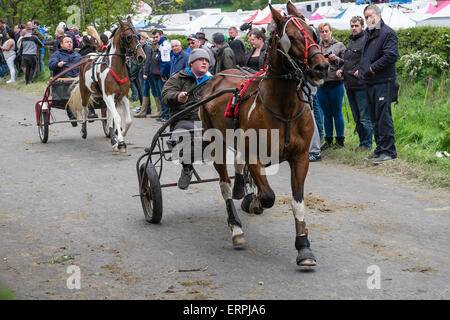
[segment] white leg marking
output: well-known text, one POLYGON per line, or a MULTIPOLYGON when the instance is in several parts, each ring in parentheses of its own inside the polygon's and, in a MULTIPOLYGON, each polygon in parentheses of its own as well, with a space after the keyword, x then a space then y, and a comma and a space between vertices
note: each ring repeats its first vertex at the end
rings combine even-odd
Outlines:
POLYGON ((223 197, 225 201, 229 199, 232 199, 232 192, 231 183, 221 182, 219 182, 220 187, 222 194, 223 197))
POLYGON ((304 219, 305 213, 304 202, 299 202, 293 199, 292 198, 291 204, 293 212, 294 218, 301 222, 305 220, 304 219))
POLYGON ((126 136, 127 132, 129 129, 132 123, 132 121, 130 109, 130 103, 128 98, 127 97, 123 97, 122 102, 124 108, 125 120, 125 129, 122 134, 124 135, 122 136, 126 136))
POLYGON ((233 225, 230 226, 232 233, 232 237, 238 236, 239 235, 243 235, 243 231, 242 230, 239 226, 233 225))

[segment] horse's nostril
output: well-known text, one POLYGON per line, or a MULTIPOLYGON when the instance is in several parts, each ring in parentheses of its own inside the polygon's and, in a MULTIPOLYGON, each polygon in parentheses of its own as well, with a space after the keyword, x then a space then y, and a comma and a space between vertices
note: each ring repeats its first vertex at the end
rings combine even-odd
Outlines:
POLYGON ((325 62, 326 63, 320 63, 314 67, 314 70, 319 73, 323 73, 322 74, 327 72, 329 67, 329 63, 325 62))

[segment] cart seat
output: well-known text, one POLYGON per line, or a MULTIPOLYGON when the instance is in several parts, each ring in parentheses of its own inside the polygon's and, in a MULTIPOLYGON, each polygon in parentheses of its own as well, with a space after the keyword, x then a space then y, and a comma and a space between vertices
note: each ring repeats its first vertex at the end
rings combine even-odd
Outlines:
POLYGON ((78 77, 76 78, 58 78, 52 85, 51 91, 52 101, 52 107, 61 108, 59 109, 64 109, 70 97, 71 92, 70 91, 70 86, 76 81, 78 81, 78 77))

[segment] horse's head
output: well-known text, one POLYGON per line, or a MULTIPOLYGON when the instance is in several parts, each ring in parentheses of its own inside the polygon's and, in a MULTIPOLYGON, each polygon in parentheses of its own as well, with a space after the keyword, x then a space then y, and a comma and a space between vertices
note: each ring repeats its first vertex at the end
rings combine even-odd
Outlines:
POLYGON ((125 49, 126 55, 133 56, 139 64, 143 63, 146 57, 144 51, 140 42, 140 37, 136 31, 133 25, 130 17, 128 17, 126 24, 119 19, 118 19, 120 26, 119 25, 120 31, 120 37, 121 47, 125 49))
POLYGON ((324 57, 315 41, 316 36, 312 28, 306 24, 303 17, 292 3, 288 1, 287 8, 289 16, 283 16, 270 5, 274 24, 272 44, 278 52, 292 64, 284 68, 297 72, 303 72, 308 80, 315 85, 322 85, 327 74, 329 65, 328 60, 324 57))

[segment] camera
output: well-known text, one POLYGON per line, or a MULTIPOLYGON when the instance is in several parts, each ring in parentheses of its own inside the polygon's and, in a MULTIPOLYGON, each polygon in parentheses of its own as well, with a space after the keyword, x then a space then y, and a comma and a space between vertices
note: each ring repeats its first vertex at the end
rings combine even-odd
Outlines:
POLYGON ((324 57, 327 58, 332 54, 331 52, 326 54, 325 53, 324 57))

